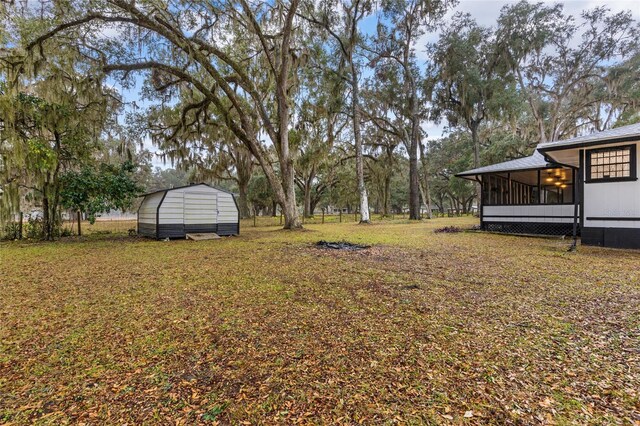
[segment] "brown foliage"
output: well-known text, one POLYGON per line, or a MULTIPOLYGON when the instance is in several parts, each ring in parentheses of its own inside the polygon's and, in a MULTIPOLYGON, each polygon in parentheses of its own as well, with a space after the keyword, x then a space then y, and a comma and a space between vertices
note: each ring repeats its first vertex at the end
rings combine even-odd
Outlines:
POLYGON ((640 284, 638 274, 639 252, 581 247, 578 253, 566 253, 567 242, 474 233, 434 234, 433 229, 446 225, 469 226, 473 219, 439 219, 424 223, 387 223, 364 227, 353 224, 310 225, 311 232, 293 233, 264 228, 245 228, 241 237, 199 242, 101 238, 73 243, 31 244, 0 244, 0 423, 167 424, 221 423, 314 424, 394 423, 603 424, 637 422, 640 409, 640 284), (317 249, 311 243, 321 239, 373 245, 369 250, 350 252, 317 249))

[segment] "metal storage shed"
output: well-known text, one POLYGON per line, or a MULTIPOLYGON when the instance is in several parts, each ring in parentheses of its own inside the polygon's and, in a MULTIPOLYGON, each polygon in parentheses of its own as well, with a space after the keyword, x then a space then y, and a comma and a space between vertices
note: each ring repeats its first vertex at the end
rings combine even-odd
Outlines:
POLYGON ((170 188, 142 195, 144 198, 138 210, 138 234, 145 236, 159 239, 170 238, 185 238, 187 233, 216 233, 222 236, 239 235, 239 209, 232 193, 206 184, 201 183, 182 187, 170 188))

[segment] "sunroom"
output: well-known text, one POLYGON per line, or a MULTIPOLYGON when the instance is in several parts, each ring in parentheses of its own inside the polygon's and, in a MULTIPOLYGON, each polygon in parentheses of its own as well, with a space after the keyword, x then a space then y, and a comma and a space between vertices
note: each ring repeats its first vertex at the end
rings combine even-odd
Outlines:
POLYGON ((543 155, 536 150, 532 156, 474 169, 459 174, 456 176, 480 182, 481 188, 481 207, 480 211, 481 229, 489 231, 522 234, 567 235, 571 234, 579 211, 573 207, 576 196, 576 181, 577 175, 574 168, 555 163, 548 162, 543 155))

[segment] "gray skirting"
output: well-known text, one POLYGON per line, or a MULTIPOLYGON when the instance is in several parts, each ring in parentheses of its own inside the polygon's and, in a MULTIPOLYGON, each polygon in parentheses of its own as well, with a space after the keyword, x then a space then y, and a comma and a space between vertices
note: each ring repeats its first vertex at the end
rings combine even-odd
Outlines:
MULTIPOLYGON (((481 229, 492 232, 498 232, 514 234, 525 234, 548 235, 571 235, 573 232, 573 223, 558 223, 536 222, 493 222, 483 221, 481 229)), ((578 228, 578 234, 581 232, 578 228)))
POLYGON ((640 228, 615 228, 593 227, 585 227, 582 231, 582 235, 581 240, 582 244, 589 245, 617 248, 640 249, 640 228))
POLYGON ((142 223, 138 223, 138 234, 142 235, 142 236, 154 238, 156 237, 156 225, 154 224, 142 223))
POLYGON ((144 236, 161 239, 171 238, 172 239, 185 238, 187 233, 216 233, 221 236, 239 235, 239 223, 235 223, 201 224, 196 225, 174 224, 159 224, 157 227, 158 234, 156 236, 156 226, 149 224, 138 224, 139 234, 144 236))
POLYGON ((216 233, 221 236, 235 235, 239 235, 239 223, 235 222, 237 223, 221 223, 217 224, 217 229, 216 233))

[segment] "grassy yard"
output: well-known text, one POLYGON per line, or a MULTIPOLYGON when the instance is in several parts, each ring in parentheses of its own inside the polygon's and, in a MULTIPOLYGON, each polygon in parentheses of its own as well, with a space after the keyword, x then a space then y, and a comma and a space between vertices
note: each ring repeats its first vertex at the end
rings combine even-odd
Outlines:
POLYGON ((308 225, 305 232, 290 232, 244 222, 239 237, 199 242, 180 241, 164 242, 126 237, 127 225, 111 234, 104 223, 85 227, 88 236, 81 241, 70 239, 50 244, 13 242, 0 244, 0 423, 177 424, 211 423, 230 424, 449 424, 640 424, 640 252, 581 247, 577 253, 567 253, 568 241, 471 233, 433 233, 434 228, 451 225, 468 226, 476 223, 470 218, 444 218, 422 223, 394 220, 363 226, 352 223, 308 225), (372 248, 359 252, 334 252, 315 248, 312 243, 322 239, 371 244, 372 248))

